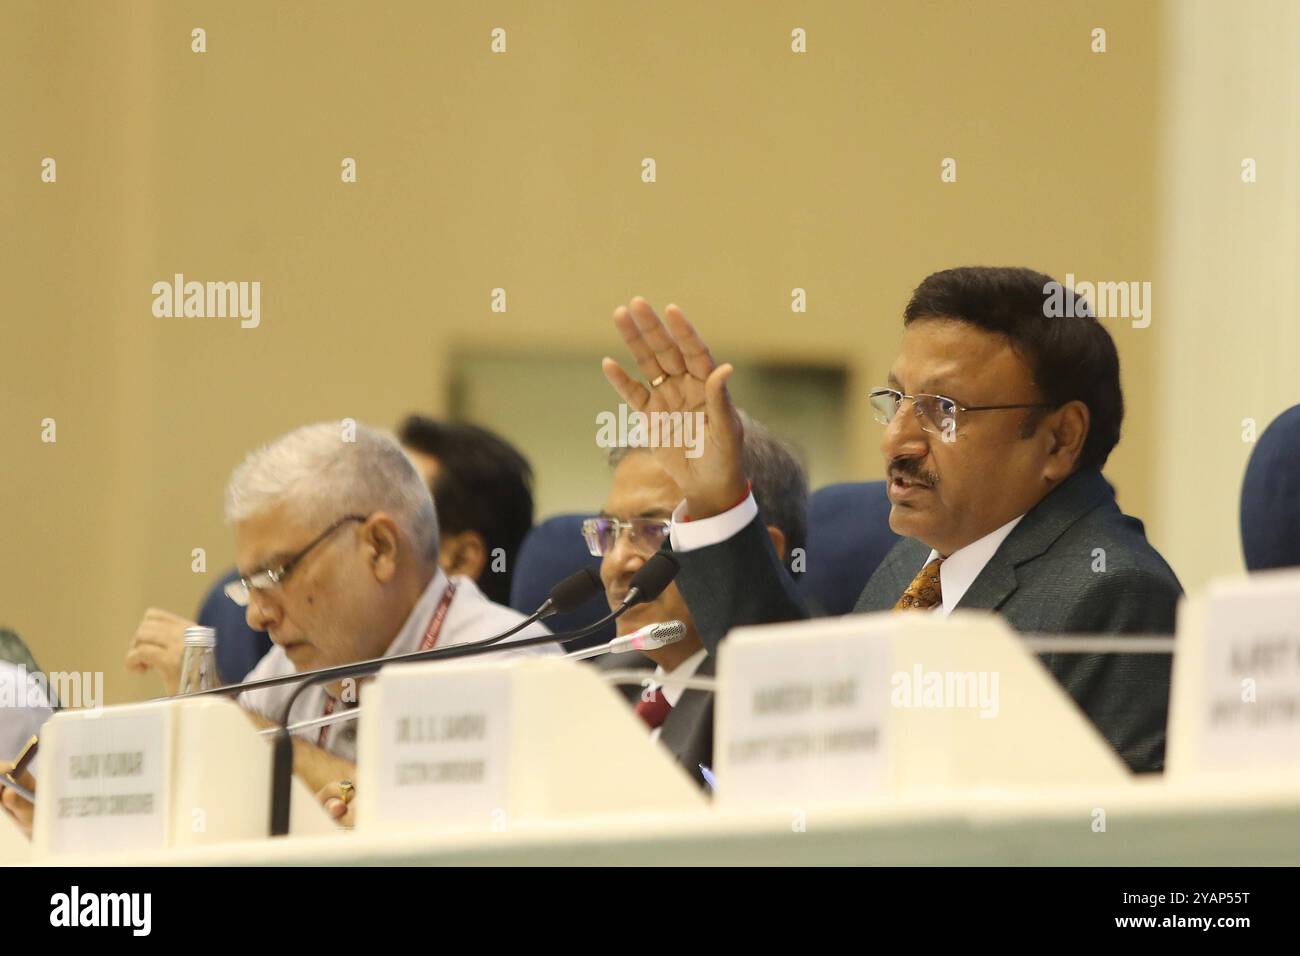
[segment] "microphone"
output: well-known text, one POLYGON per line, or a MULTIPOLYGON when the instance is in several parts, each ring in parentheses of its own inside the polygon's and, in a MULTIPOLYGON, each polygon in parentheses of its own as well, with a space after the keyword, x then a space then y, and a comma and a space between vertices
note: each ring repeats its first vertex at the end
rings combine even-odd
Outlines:
POLYGON ((656 600, 674 579, 680 570, 680 565, 676 558, 668 551, 660 550, 650 557, 634 574, 630 582, 629 590, 623 601, 621 606, 629 607, 656 600))
POLYGON ((680 641, 685 638, 687 631, 685 624, 679 620, 670 621, 646 626, 630 634, 615 639, 609 643, 610 653, 622 653, 630 651, 638 651, 657 650, 680 641))
POLYGON ((672 581, 681 567, 669 552, 661 551, 651 557, 633 576, 627 593, 618 608, 595 623, 570 634, 544 635, 513 642, 508 648, 492 646, 542 617, 573 609, 604 587, 598 576, 588 566, 571 575, 555 587, 541 607, 532 615, 504 633, 485 640, 376 659, 259 681, 251 682, 244 689, 300 681, 284 707, 274 740, 272 779, 270 834, 274 836, 288 834, 290 794, 293 761, 292 738, 287 727, 292 708, 299 695, 309 686, 331 680, 372 675, 384 666, 395 663, 449 659, 506 650, 514 650, 581 637, 594 632, 635 605, 656 599, 672 581))
POLYGON ((665 622, 649 624, 630 634, 618 637, 604 644, 579 650, 565 655, 565 659, 574 660, 581 660, 608 654, 617 654, 632 651, 647 651, 656 650, 678 642, 686 637, 687 629, 684 623, 679 620, 673 620, 665 622))
MULTIPOLYGON (((687 632, 685 624, 677 619, 665 622, 649 624, 632 633, 602 644, 565 654, 564 660, 581 660, 601 655, 637 651, 656 650, 682 640, 687 632)), ((349 710, 322 717, 304 720, 286 727, 290 732, 294 732, 357 719, 362 711, 361 706, 349 710)), ((277 728, 271 727, 260 730, 259 734, 269 736, 275 733, 277 728)))

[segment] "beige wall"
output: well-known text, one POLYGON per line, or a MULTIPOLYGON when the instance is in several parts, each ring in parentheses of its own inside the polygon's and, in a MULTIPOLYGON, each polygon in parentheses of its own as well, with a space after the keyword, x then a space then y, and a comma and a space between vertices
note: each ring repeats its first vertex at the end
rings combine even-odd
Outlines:
POLYGON ((1162 212, 1158 279, 1162 302, 1151 329, 1156 335, 1156 465, 1150 524, 1187 588, 1200 588, 1214 575, 1239 573, 1243 567, 1238 528, 1239 492, 1251 449, 1250 421, 1260 433, 1281 411, 1300 402, 1300 107, 1300 4, 1287 0, 1231 4, 1198 0, 1178 4, 1178 15, 1165 26, 1171 53, 1163 67, 1164 108, 1158 181, 1162 212), (1256 183, 1242 182, 1242 160, 1256 160, 1256 183))
MULTIPOLYGON (((1153 274, 1156 243, 1156 78, 1163 77, 1159 7, 1139 3, 823 3, 798 8, 742 2, 593 3, 5 3, 0 37, 0 84, 5 130, 0 159, 3 420, 1 619, 25 633, 47 669, 104 669, 112 701, 157 693, 157 681, 123 676, 120 656, 145 605, 191 610, 212 579, 191 572, 191 548, 206 547, 211 573, 232 559, 219 508, 225 476, 248 447, 306 421, 345 415, 387 426, 411 408, 446 409, 450 355, 518 349, 561 355, 619 352, 608 313, 633 293, 682 303, 723 359, 844 364, 854 396, 844 423, 844 478, 879 476, 880 464, 863 394, 892 361, 907 293, 930 270, 963 263, 1022 263, 1060 274, 1140 280, 1153 274), (178 271, 198 280, 261 280, 262 326, 242 331, 232 319, 154 319, 150 286, 178 271), (1107 27, 1110 52, 1089 53, 1089 28, 1107 27), (489 29, 508 28, 508 54, 488 53, 489 29), (359 183, 339 183, 342 157, 358 158, 359 183), (491 288, 507 288, 509 313, 488 311, 491 288), (808 30, 808 54, 789 52, 792 27, 808 30), (808 314, 789 311, 793 286, 808 289, 808 314), (193 26, 208 29, 208 53, 189 52, 193 26), (58 183, 38 181, 43 156, 58 160, 58 183), (957 158, 958 183, 940 184, 939 162, 957 158), (57 444, 39 441, 44 417, 57 419, 57 444), (640 161, 656 158, 658 182, 640 182, 640 161)), ((1158 500, 1153 334, 1116 323, 1132 417, 1110 473, 1128 510, 1144 513, 1158 500)), ((1179 530, 1160 521, 1156 543, 1179 530)))

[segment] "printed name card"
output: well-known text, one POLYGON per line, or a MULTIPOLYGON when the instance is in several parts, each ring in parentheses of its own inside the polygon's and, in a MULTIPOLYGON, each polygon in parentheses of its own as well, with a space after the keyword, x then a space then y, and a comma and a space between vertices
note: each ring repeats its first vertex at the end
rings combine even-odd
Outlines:
POLYGON ((750 803, 804 803, 834 800, 845 794, 867 795, 889 783, 889 681, 892 657, 889 641, 879 633, 879 624, 860 617, 847 627, 843 622, 823 623, 811 630, 798 625, 738 630, 721 646, 717 710, 719 746, 715 750, 719 800, 731 805, 750 803))
POLYGON ((727 803, 799 808, 816 803, 841 803, 902 793, 949 792, 954 788, 1043 786, 1126 781, 1128 775, 1117 755, 1023 640, 993 613, 960 611, 951 615, 883 613, 738 629, 720 647, 718 717, 715 751, 719 797, 727 803))
POLYGON ((48 722, 42 740, 41 775, 38 781, 35 840, 42 853, 94 852, 162 848, 168 843, 169 776, 176 710, 162 703, 136 706, 120 711, 59 713, 48 722))
POLYGON ((1199 729, 1199 744, 1193 747, 1203 770, 1241 768, 1300 771, 1300 574, 1289 571, 1257 574, 1243 580, 1212 582, 1200 608, 1180 617, 1179 658, 1187 656, 1186 666, 1176 666, 1175 678, 1180 705, 1196 706, 1200 713, 1191 725, 1199 729), (1203 671, 1198 679, 1192 675, 1197 668, 1203 671), (1198 666, 1195 655, 1204 655, 1198 666))
POLYGON ((493 826, 506 817, 511 714, 509 670, 498 665, 425 664, 386 668, 365 695, 361 720, 368 784, 358 791, 358 813, 366 829, 463 825, 493 826))

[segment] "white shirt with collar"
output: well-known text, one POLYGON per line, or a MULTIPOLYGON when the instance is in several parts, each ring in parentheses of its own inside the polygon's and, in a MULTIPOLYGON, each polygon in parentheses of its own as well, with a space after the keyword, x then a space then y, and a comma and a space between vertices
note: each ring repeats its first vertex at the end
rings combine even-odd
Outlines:
MULTIPOLYGON (((667 671, 661 666, 657 666, 652 677, 653 683, 671 707, 675 707, 687 688, 680 683, 673 683, 674 678, 678 681, 686 680, 692 677, 707 657, 707 649, 702 647, 679 664, 671 671, 667 671)), ((662 729, 662 726, 651 729, 651 740, 658 740, 662 729)))
MULTIPOLYGON (((940 567, 942 603, 933 611, 947 615, 954 609, 1009 534, 1024 516, 1022 514, 950 555, 940 567)), ((673 510, 670 543, 674 550, 689 551, 723 542, 741 531, 759 513, 752 491, 743 501, 731 509, 709 518, 686 521, 685 500, 673 510)), ((932 549, 918 571, 939 555, 932 549)))
MULTIPOLYGON (((390 657, 417 651, 449 581, 455 580, 456 591, 447 611, 435 647, 441 648, 487 638, 510 628, 526 616, 510 608, 490 601, 470 578, 458 575, 451 579, 439 568, 397 634, 381 656, 390 657)), ((247 691, 239 695, 239 703, 247 709, 273 720, 279 720, 296 683, 259 690, 247 691)), ((340 758, 356 762, 356 720, 329 725, 324 749, 340 758)), ((312 719, 324 715, 327 704, 327 693, 321 685, 313 685, 302 692, 294 704, 289 723, 312 719)), ((248 681, 296 673, 296 669, 281 647, 275 645, 244 679, 248 681)), ((549 643, 530 648, 493 654, 493 660, 562 653, 558 645, 549 643)), ((551 633, 542 623, 535 623, 509 639, 503 644, 551 633)), ((311 727, 296 734, 314 744, 319 741, 320 727, 311 727)))
MULTIPOLYGON (((947 616, 954 609, 1007 537, 1024 516, 1020 515, 986 535, 952 553, 939 567, 942 602, 932 610, 947 616)), ((939 555, 933 548, 926 559, 917 570, 918 572, 939 555)))

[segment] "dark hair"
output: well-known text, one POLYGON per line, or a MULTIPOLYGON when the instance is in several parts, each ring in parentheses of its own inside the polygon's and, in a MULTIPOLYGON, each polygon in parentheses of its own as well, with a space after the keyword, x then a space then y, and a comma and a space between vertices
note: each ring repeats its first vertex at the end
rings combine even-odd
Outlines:
POLYGON ((486 429, 471 424, 443 422, 412 413, 396 429, 401 445, 436 458, 439 465, 431 490, 438 516, 440 535, 474 531, 482 536, 490 558, 478 583, 484 594, 497 603, 507 604, 519 546, 534 522, 533 473, 528 461, 508 442, 486 429), (493 571, 492 552, 499 547, 505 554, 505 571, 493 571))
MULTIPOLYGON (((904 325, 924 317, 947 317, 1005 336, 1013 348, 1026 359, 1042 401, 1057 407, 1077 399, 1089 408, 1090 427, 1077 462, 1077 470, 1100 469, 1119 440, 1124 411, 1117 350, 1111 337, 1082 298, 1078 298, 1073 313, 1051 307, 1061 303, 1063 286, 1047 275, 1026 268, 1010 267, 963 267, 932 273, 917 286, 904 312, 904 325)), ((1036 428, 1042 413, 1030 412, 1021 433, 1027 437, 1036 428)))

